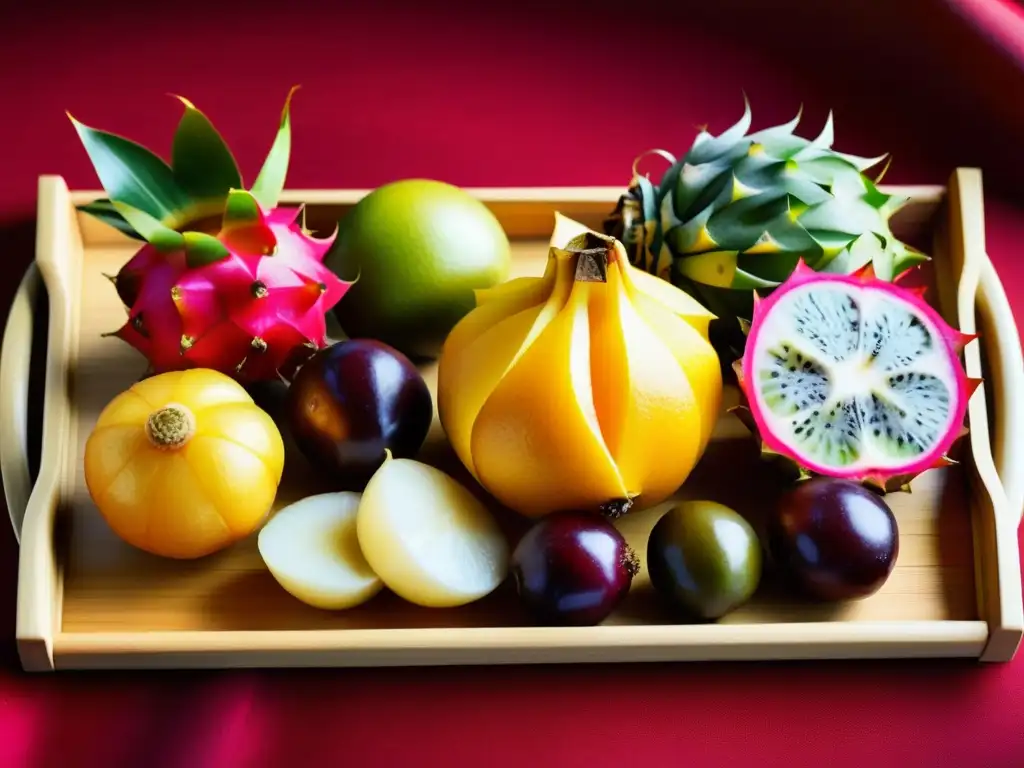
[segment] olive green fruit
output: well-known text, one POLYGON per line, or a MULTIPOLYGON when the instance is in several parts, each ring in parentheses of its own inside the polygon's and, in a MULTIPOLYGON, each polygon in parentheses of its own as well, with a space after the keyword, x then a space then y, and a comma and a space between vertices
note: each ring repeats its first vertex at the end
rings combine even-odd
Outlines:
POLYGON ((356 281, 333 311, 345 334, 351 338, 374 338, 414 358, 435 358, 454 325, 475 306, 475 290, 491 287, 508 279, 511 257, 509 240, 497 218, 482 202, 456 186, 433 180, 409 179, 386 184, 367 194, 341 221, 337 240, 324 262, 340 278, 356 281))
POLYGON ((671 604, 693 618, 705 620, 718 619, 746 602, 755 592, 760 581, 762 569, 762 557, 758 539, 750 524, 732 509, 713 501, 693 501, 679 504, 664 514, 654 526, 648 539, 647 564, 652 585, 671 604))

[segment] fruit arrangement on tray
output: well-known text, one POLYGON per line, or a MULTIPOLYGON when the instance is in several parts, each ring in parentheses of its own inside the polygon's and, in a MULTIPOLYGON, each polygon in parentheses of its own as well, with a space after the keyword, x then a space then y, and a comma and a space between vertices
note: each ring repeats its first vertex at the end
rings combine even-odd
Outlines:
POLYGON ((538 624, 598 625, 623 601, 643 561, 666 608, 681 620, 716 621, 754 596, 770 563, 794 592, 816 600, 856 599, 875 593, 890 575, 899 551, 898 523, 885 501, 925 470, 950 463, 974 386, 961 367, 960 350, 972 340, 949 326, 907 280, 929 259, 894 236, 888 222, 904 201, 883 192, 866 173, 884 158, 857 158, 834 150, 831 120, 813 141, 795 135, 797 121, 751 133, 751 113, 717 137, 702 130, 681 161, 663 152, 670 165, 658 183, 637 172, 599 231, 556 213, 544 273, 509 280, 511 245, 496 217, 473 196, 447 183, 409 178, 386 184, 363 197, 328 236, 307 230, 303 210, 280 207, 291 146, 290 93, 273 144, 255 180, 247 187, 228 147, 208 119, 185 98, 169 163, 133 141, 72 121, 108 196, 80 208, 141 242, 112 280, 110 299, 125 305, 126 323, 111 334, 133 346, 150 363, 147 375, 107 403, 88 437, 84 459, 88 493, 112 530, 129 545, 165 558, 202 558, 255 535, 262 560, 284 591, 325 611, 353 608, 385 589, 418 606, 456 607, 481 599, 511 579, 523 610, 538 624), (644 552, 631 549, 618 521, 671 498, 702 459, 723 405, 723 386, 733 376, 744 396, 729 418, 741 419, 788 486, 759 535, 744 516, 711 498, 674 504, 653 524, 644 552), (335 487, 274 510, 285 463, 306 461, 335 487), (467 484, 418 458, 436 409, 446 440, 473 482, 467 484), (287 385, 286 407, 274 418, 260 403, 259 389, 270 382, 287 385), (493 515, 499 505, 526 523, 524 535, 511 539, 493 515), (436 399, 417 365, 434 358, 438 366, 436 399), (345 332, 334 339, 328 318, 345 332))

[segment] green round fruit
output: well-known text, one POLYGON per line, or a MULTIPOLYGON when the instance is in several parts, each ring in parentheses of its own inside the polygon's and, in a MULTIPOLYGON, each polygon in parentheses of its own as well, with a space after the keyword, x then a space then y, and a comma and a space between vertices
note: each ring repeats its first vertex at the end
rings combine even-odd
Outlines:
POLYGON ((694 501, 679 504, 668 511, 655 525, 648 540, 647 563, 652 585, 668 602, 694 618, 705 620, 718 619, 746 602, 756 591, 761 578, 762 556, 757 535, 746 520, 728 507, 711 501, 694 501))
POLYGON ((381 186, 362 199, 341 222, 337 241, 324 263, 342 279, 358 279, 333 310, 348 338, 375 338, 414 358, 436 357, 453 326, 475 306, 474 290, 495 286, 508 278, 511 258, 509 241, 500 223, 485 205, 456 186, 432 180, 410 179, 381 186))

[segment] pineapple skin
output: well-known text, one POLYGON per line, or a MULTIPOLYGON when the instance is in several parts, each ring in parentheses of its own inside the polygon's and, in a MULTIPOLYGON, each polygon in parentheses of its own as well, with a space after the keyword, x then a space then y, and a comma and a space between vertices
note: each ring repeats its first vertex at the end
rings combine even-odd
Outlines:
POLYGON ((787 279, 801 259, 815 271, 850 274, 871 264, 877 277, 890 281, 929 258, 901 241, 891 231, 889 221, 908 199, 884 193, 876 186, 888 165, 872 180, 865 173, 887 157, 864 158, 835 151, 832 113, 818 136, 810 140, 794 134, 801 115, 786 123, 751 133, 751 109, 747 101, 741 119, 716 137, 703 129, 681 160, 662 150, 651 151, 668 159, 671 165, 657 184, 638 172, 636 159, 632 181, 604 223, 604 232, 622 241, 632 263, 690 293, 719 318, 713 329, 713 342, 720 355, 735 359, 744 347, 746 322, 752 317, 754 292, 764 296, 787 279))

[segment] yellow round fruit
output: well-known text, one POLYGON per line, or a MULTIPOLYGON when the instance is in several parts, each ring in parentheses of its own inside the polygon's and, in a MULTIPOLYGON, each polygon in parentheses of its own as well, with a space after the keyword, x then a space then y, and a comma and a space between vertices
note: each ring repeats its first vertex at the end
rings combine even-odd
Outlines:
POLYGON ((160 556, 185 559, 204 556, 224 548, 253 532, 271 510, 283 472, 284 448, 279 429, 238 382, 209 368, 163 373, 141 381, 118 395, 105 407, 87 441, 85 451, 85 478, 89 493, 104 518, 118 536, 135 547, 160 556))

